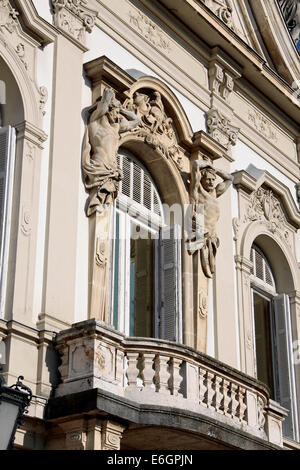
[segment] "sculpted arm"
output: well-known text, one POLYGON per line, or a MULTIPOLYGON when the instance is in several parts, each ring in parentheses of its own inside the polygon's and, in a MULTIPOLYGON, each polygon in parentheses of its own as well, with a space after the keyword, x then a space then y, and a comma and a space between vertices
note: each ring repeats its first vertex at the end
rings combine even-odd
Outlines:
POLYGON ((120 123, 120 132, 124 132, 128 130, 132 130, 133 129, 139 125, 141 121, 141 118, 137 116, 134 112, 121 108, 120 111, 127 119, 122 119, 120 123))
POLYGON ((233 176, 226 172, 225 171, 216 169, 216 174, 222 178, 223 180, 223 182, 219 183, 216 187, 216 196, 218 197, 222 195, 229 187, 232 184, 233 180, 233 176))
POLYGON ((104 90, 103 95, 101 99, 97 104, 97 106, 90 118, 90 122, 91 122, 95 121, 103 116, 108 112, 109 106, 112 100, 115 99, 115 95, 113 90, 108 88, 104 90))

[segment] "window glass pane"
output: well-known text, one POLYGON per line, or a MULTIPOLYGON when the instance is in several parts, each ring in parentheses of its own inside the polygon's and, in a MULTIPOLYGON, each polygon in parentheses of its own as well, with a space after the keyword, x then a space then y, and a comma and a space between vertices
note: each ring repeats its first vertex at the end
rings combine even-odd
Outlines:
POLYGON ((256 349, 257 371, 257 378, 264 383, 270 388, 271 396, 274 399, 274 381, 273 366, 272 351, 271 336, 270 313, 270 301, 256 293, 253 293, 254 314, 255 320, 255 331, 256 349))
POLYGON ((153 337, 153 298, 154 294, 153 290, 154 270, 154 241, 151 237, 150 232, 135 223, 131 223, 130 258, 130 335, 135 336, 153 337))

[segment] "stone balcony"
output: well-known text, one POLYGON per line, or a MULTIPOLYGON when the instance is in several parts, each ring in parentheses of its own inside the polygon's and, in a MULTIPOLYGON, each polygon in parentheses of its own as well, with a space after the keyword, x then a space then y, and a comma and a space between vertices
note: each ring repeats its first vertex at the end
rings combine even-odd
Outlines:
MULTIPOLYGON (((56 398, 49 401, 50 408, 57 411, 57 403, 67 403, 67 396, 82 396, 89 391, 97 389, 98 397, 102 396, 97 406, 100 411, 121 419, 142 424, 164 426, 201 432, 219 436, 220 441, 231 443, 233 435, 238 440, 247 442, 242 448, 275 448, 282 447, 282 421, 287 411, 270 399, 268 388, 256 380, 212 358, 183 345, 159 339, 126 337, 104 323, 92 319, 87 321, 75 324, 69 329, 58 333, 56 347, 60 353, 62 362, 59 368, 61 375, 61 382, 56 390, 56 398), (144 410, 152 411, 151 418, 144 410), (191 426, 190 420, 199 424, 191 426), (199 422, 208 424, 206 428, 199 422), (253 446, 249 442, 256 442, 253 446)), ((60 413, 50 411, 49 418, 66 415, 67 411, 60 413)))

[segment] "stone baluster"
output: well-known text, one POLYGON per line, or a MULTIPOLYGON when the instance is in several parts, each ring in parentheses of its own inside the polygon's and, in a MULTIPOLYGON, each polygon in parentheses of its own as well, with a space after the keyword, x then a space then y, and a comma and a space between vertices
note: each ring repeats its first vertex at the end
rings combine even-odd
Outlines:
POLYGON ((229 387, 230 385, 230 381, 226 379, 223 379, 222 382, 222 389, 223 389, 222 393, 223 397, 222 402, 222 409, 224 414, 228 416, 230 415, 230 409, 231 399, 229 387))
POLYGON ((138 364, 139 354, 140 353, 134 352, 127 352, 126 356, 127 356, 128 363, 128 367, 126 372, 126 376, 128 381, 128 389, 133 390, 137 390, 137 378, 139 374, 138 364))
POLYGON ((206 394, 207 390, 206 383, 206 370, 202 368, 200 368, 199 375, 199 403, 203 405, 206 405, 206 394))
POLYGON ((170 374, 169 369, 169 357, 167 356, 160 355, 159 357, 158 355, 159 369, 159 373, 158 388, 160 393, 170 394, 169 383, 170 374))
POLYGON ((154 367, 155 354, 153 353, 142 353, 142 368, 141 375, 143 379, 143 386, 144 384, 143 390, 144 392, 149 391, 153 391, 154 389, 153 385, 154 383, 155 371, 153 365, 154 367))
POLYGON ((182 365, 182 361, 179 359, 175 358, 171 358, 170 363, 170 380, 169 378, 171 394, 174 396, 178 396, 180 393, 180 388, 182 380, 182 378, 180 374, 180 369, 182 365))
POLYGON ((240 421, 244 421, 246 420, 245 418, 247 406, 245 402, 246 396, 246 390, 242 386, 238 386, 237 401, 238 399, 237 416, 240 421))
POLYGON ((214 397, 215 393, 214 386, 213 382, 215 374, 209 371, 207 371, 206 378, 206 385, 207 389, 206 394, 206 403, 208 408, 214 408, 214 397))
POLYGON ((216 375, 213 381, 213 385, 215 392, 213 403, 215 408, 217 412, 222 412, 221 405, 222 405, 223 397, 223 389, 221 385, 222 385, 222 379, 221 377, 216 375))
POLYGON ((237 416, 237 409, 239 405, 239 400, 238 402, 237 397, 238 385, 232 382, 231 381, 230 390, 231 400, 230 409, 230 413, 233 419, 235 419, 237 416))
POLYGON ((264 400, 259 396, 258 395, 257 402, 257 406, 258 420, 257 418, 258 428, 259 430, 264 429, 265 423, 265 409, 264 411, 265 405, 264 400))

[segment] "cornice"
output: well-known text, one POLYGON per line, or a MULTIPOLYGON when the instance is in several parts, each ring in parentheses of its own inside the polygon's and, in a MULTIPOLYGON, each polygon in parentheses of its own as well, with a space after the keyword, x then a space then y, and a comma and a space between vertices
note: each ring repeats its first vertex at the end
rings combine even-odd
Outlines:
POLYGON ((25 31, 34 39, 39 43, 44 46, 50 43, 54 42, 57 35, 57 31, 55 27, 51 25, 46 21, 38 15, 37 11, 32 1, 33 0, 11 0, 11 5, 18 11, 21 16, 25 31))
MULTIPOLYGON (((164 14, 170 19, 172 16, 177 23, 183 23, 203 42, 204 38, 207 43, 212 49, 217 45, 235 62, 237 63, 245 78, 256 87, 260 90, 288 116, 299 123, 299 111, 300 105, 294 97, 296 91, 287 82, 268 66, 265 59, 247 44, 206 6, 201 2, 194 0, 160 0, 159 5, 157 0, 153 0, 150 5, 148 0, 140 0, 146 7, 154 11, 154 7, 165 7, 164 14)), ((286 30, 290 43, 291 39, 286 30)))

